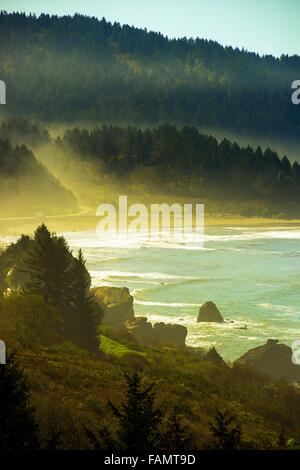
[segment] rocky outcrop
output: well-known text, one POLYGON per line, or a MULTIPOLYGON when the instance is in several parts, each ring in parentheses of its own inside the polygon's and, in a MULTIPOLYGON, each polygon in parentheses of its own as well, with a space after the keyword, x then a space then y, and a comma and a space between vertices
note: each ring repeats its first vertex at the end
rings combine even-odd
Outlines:
POLYGON ((103 310, 104 316, 102 322, 105 326, 108 326, 114 330, 121 333, 125 333, 129 332, 132 337, 142 344, 148 344, 167 345, 179 347, 184 347, 187 334, 187 330, 184 326, 173 324, 156 323, 153 327, 146 317, 134 317, 133 298, 130 294, 128 288, 122 288, 103 286, 91 289, 95 298, 103 310))
POLYGON ((292 363, 292 357, 293 353, 290 347, 281 343, 277 340, 269 339, 266 344, 249 350, 234 363, 237 366, 248 366, 260 372, 271 376, 276 379, 280 379, 282 378, 292 382, 300 382, 300 366, 292 363))
POLYGON ((155 342, 160 344, 175 345, 179 347, 184 347, 187 334, 187 328, 181 325, 175 324, 167 324, 160 322, 162 323, 155 323, 153 327, 153 333, 155 342))
POLYGON ((213 302, 209 301, 208 301, 200 307, 198 316, 197 321, 198 322, 215 322, 222 323, 225 321, 224 320, 220 312, 217 307, 213 302))
POLYGON ((106 286, 103 286, 92 289, 95 298, 102 308, 104 315, 102 322, 105 325, 117 330, 123 329, 125 328, 124 324, 126 321, 133 320, 134 318, 133 297, 131 296, 128 288, 121 288, 106 286))
POLYGON ((137 317, 130 321, 127 321, 126 324, 127 329, 131 334, 137 341, 142 343, 145 344, 151 343, 153 339, 153 332, 152 325, 148 320, 146 317, 137 317))
POLYGON ((144 317, 138 317, 133 320, 126 323, 127 328, 128 330, 136 340, 144 344, 169 345, 169 346, 184 347, 187 334, 187 329, 183 326, 174 324, 156 323, 152 326, 152 324, 144 317))

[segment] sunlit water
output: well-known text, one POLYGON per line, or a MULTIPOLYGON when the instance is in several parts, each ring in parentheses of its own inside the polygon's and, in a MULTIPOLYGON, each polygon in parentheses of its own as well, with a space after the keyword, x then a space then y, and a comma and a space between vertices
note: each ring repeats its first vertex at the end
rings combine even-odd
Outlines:
POLYGON ((194 240, 179 245, 166 242, 132 241, 121 241, 109 236, 102 240, 96 237, 95 231, 64 234, 74 250, 81 247, 87 260, 87 266, 91 273, 94 286, 100 285, 127 286, 135 298, 135 314, 146 316, 152 321, 174 322, 184 325, 188 328, 187 345, 206 347, 213 346, 228 360, 233 360, 252 347, 262 344, 269 338, 277 338, 288 344, 296 339, 300 339, 300 228, 219 227, 206 229, 205 242, 203 248, 194 240), (196 323, 199 306, 209 300, 215 301, 226 321, 222 324, 196 323))

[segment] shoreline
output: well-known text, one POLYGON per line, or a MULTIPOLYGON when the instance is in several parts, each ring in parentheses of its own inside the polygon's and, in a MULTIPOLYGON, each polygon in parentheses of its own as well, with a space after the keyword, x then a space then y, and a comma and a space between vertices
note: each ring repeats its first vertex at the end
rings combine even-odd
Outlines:
MULTIPOLYGON (((44 222, 52 232, 56 232, 67 237, 73 233, 89 231, 95 231, 99 218, 87 211, 81 213, 64 215, 54 216, 0 218, 0 248, 8 244, 22 234, 32 235, 37 226, 44 222)), ((239 228, 243 231, 243 228, 255 229, 260 227, 263 229, 274 229, 274 231, 285 228, 291 230, 300 228, 300 219, 285 220, 261 217, 244 217, 240 216, 207 214, 205 218, 205 229, 239 228)), ((203 347, 189 344, 189 347, 203 347)), ((149 319, 152 323, 151 315, 148 312, 149 319)), ((93 232, 88 235, 93 237, 93 232)), ((99 288, 103 284, 97 284, 99 288)), ((171 323, 176 323, 175 319, 171 323)))
MULTIPOLYGON (((77 232, 95 230, 100 218, 93 214, 89 213, 42 216, 13 217, 9 218, 5 217, 0 219, 0 236, 18 236, 22 234, 32 234, 39 224, 45 223, 49 229, 54 232, 77 232)), ((254 227, 264 226, 273 227, 278 227, 283 226, 292 228, 295 227, 300 227, 300 219, 280 219, 261 217, 248 217, 228 215, 221 215, 207 214, 205 217, 204 227, 220 227, 241 226, 245 227, 249 226, 254 227)))

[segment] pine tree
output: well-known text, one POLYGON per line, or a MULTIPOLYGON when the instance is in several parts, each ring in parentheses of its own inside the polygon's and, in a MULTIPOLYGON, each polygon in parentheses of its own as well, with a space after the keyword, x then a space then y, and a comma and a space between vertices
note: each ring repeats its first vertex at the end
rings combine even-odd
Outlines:
POLYGON ((127 389, 124 400, 119 409, 110 402, 110 406, 115 417, 118 421, 119 427, 117 434, 118 440, 121 444, 121 448, 142 452, 157 448, 160 441, 160 433, 159 429, 161 425, 163 413, 161 409, 157 408, 155 404, 156 393, 154 387, 154 382, 145 388, 142 387, 142 377, 136 370, 131 374, 126 374, 125 378, 127 385, 127 389))
POLYGON ((240 449, 242 444, 241 437, 241 428, 234 415, 231 414, 228 410, 223 413, 218 409, 215 418, 215 423, 211 425, 211 431, 214 437, 214 448, 222 450, 233 450, 240 449))
POLYGON ((95 352, 99 352, 98 341, 96 335, 96 322, 99 323, 101 319, 101 312, 90 293, 91 279, 85 265, 85 261, 81 249, 77 258, 75 258, 69 248, 65 239, 50 233, 44 224, 36 229, 30 250, 24 262, 25 266, 24 270, 30 276, 25 288, 25 292, 41 295, 48 304, 56 308, 62 320, 62 327, 65 337, 73 341, 80 346, 91 350, 95 352))
POLYGON ((93 296, 90 292, 91 282, 91 278, 86 268, 86 263, 81 249, 80 249, 77 258, 73 258, 73 261, 71 275, 71 295, 72 299, 71 304, 71 308, 72 314, 70 315, 73 325, 74 333, 80 341, 83 346, 95 352, 99 352, 99 342, 96 336, 96 324, 100 322, 102 314, 101 310, 94 300, 93 296))
POLYGON ((14 354, 8 354, 6 365, 0 365, 0 450, 24 450, 38 448, 38 430, 34 415, 34 408, 29 405, 29 387, 23 372, 18 365, 14 354))
POLYGON ((68 274, 71 268, 72 256, 64 237, 57 237, 49 232, 46 226, 43 224, 35 230, 34 238, 34 242, 30 251, 25 261, 25 270, 30 275, 30 279, 25 289, 27 292, 41 295, 47 303, 51 304, 60 309, 64 309, 68 307, 68 301, 69 283, 68 274))
POLYGON ((26 286, 25 290, 30 293, 35 293, 41 295, 47 303, 50 299, 49 278, 50 277, 48 265, 52 252, 52 241, 50 233, 44 224, 35 230, 34 239, 34 243, 28 255, 24 261, 26 273, 29 273, 30 279, 26 286))
POLYGON ((142 375, 136 371, 125 375, 125 379, 127 386, 124 399, 119 408, 111 402, 108 403, 116 420, 117 432, 111 432, 107 427, 101 427, 98 431, 98 436, 90 430, 86 431, 91 444, 94 449, 121 451, 127 450, 141 452, 163 448, 163 434, 160 430, 162 424, 163 412, 161 409, 155 406, 156 393, 153 383, 143 389, 142 382, 142 375))
POLYGON ((180 418, 174 409, 173 409, 168 419, 166 427, 166 431, 162 442, 163 446, 163 449, 169 452, 178 452, 191 451, 193 448, 193 444, 192 437, 185 426, 182 423, 180 418))

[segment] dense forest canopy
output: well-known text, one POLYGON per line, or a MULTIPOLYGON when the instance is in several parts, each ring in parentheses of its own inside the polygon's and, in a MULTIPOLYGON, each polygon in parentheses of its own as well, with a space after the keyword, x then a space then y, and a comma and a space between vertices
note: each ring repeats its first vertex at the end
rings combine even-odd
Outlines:
POLYGON ((24 145, 32 149, 45 144, 49 143, 51 139, 48 131, 36 123, 31 122, 26 119, 9 119, 7 120, 2 120, 0 123, 0 138, 7 140, 16 146, 24 145))
POLYGON ((291 103, 291 82, 300 77, 300 57, 283 56, 279 59, 269 56, 261 57, 257 54, 222 46, 215 42, 201 39, 169 39, 161 34, 145 30, 80 15, 57 17, 43 14, 39 17, 17 13, 9 14, 2 12, 0 16, 0 76, 7 84, 8 104, 0 110, 7 115, 24 115, 51 121, 94 121, 111 122, 115 124, 150 125, 166 122, 229 129, 235 131, 253 132, 265 135, 286 135, 298 137, 300 122, 299 108, 291 103))
POLYGON ((49 200, 53 202, 53 207, 60 206, 61 199, 65 205, 72 202, 72 197, 35 158, 34 153, 59 178, 64 185, 71 188, 76 197, 85 205, 78 192, 82 191, 90 195, 87 205, 95 207, 100 201, 100 194, 94 197, 94 189, 108 187, 111 195, 118 186, 118 191, 124 191, 128 194, 135 193, 137 189, 154 193, 201 197, 202 201, 232 201, 235 206, 234 211, 247 210, 243 215, 251 215, 256 214, 272 216, 282 213, 291 216, 298 216, 298 210, 300 175, 300 166, 298 162, 291 163, 286 156, 280 156, 270 148, 242 146, 227 139, 218 141, 215 137, 200 132, 193 126, 178 127, 167 123, 153 128, 126 127, 106 125, 88 129, 70 126, 61 136, 52 137, 47 129, 40 123, 35 123, 25 119, 7 119, 0 122, 0 134, 2 139, 0 164, 1 174, 7 178, 9 174, 23 182, 25 177, 35 178, 36 182, 33 187, 49 187, 49 200), (248 207, 237 208, 237 204, 245 203, 252 205, 251 214, 247 213, 248 207), (270 211, 269 203, 278 205, 270 211), (52 190, 56 184, 58 189, 52 190))
POLYGON ((151 130, 143 130, 135 128, 108 127, 96 128, 90 131, 76 128, 66 131, 63 139, 55 142, 59 149, 63 148, 67 154, 71 150, 74 155, 80 155, 80 158, 99 164, 107 172, 118 174, 125 179, 127 175, 139 171, 153 170, 152 175, 163 175, 164 182, 161 187, 167 187, 169 181, 177 182, 176 187, 177 191, 183 190, 184 194, 191 193, 219 198, 257 199, 262 198, 275 201, 288 199, 292 201, 299 201, 300 165, 295 161, 292 166, 287 157, 280 158, 276 152, 268 148, 264 152, 259 146, 255 149, 249 146, 244 148, 235 143, 225 139, 219 142, 213 137, 200 133, 195 127, 184 127, 180 129, 169 124, 165 124, 151 130))

